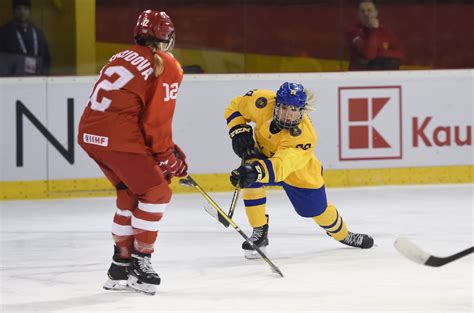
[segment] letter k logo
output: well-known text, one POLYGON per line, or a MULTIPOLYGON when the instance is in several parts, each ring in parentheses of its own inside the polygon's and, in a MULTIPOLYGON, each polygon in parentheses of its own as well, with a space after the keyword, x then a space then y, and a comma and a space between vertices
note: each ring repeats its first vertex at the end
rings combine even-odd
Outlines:
POLYGON ((370 122, 375 119, 378 114, 391 98, 383 97, 385 98, 350 98, 348 102, 349 118, 349 149, 366 149, 370 147, 377 148, 390 148, 391 146, 374 126, 370 122))
POLYGON ((401 118, 401 87, 396 86, 392 87, 339 87, 339 156, 341 161, 348 160, 396 159, 400 159, 402 155, 401 118))

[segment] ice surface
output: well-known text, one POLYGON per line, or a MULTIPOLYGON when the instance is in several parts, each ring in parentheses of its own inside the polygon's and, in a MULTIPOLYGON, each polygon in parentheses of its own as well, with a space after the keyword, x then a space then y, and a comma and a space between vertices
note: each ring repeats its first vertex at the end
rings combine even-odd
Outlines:
MULTIPOLYGON (((165 214, 152 261, 162 280, 155 296, 130 293, 106 291, 102 289, 113 250, 110 228, 115 206, 114 198, 78 199, 1 202, 0 262, 1 284, 0 312, 290 312, 473 312, 473 256, 468 256, 440 268, 432 268, 416 264, 399 254, 392 245, 397 236, 406 236, 426 251, 438 256, 450 255, 473 245, 473 204, 474 184, 456 185, 331 189, 327 191, 329 200, 335 204, 351 231, 368 233, 374 237, 376 245, 373 249, 363 250, 347 247, 331 239, 312 220, 299 217, 282 191, 268 191, 267 211, 270 215, 270 245, 266 253, 286 276, 280 279, 263 260, 245 260, 240 246, 243 240, 232 228, 226 229, 204 211, 200 194, 174 196, 172 203, 165 214)), ((246 219, 243 205, 240 199, 234 217, 235 222, 249 235, 251 231, 246 219)), ((227 211, 233 193, 216 193, 210 195, 227 211)))

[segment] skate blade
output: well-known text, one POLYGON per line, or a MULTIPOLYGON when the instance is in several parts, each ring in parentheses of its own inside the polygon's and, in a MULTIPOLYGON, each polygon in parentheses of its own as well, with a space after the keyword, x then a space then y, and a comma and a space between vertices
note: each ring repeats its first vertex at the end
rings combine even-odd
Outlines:
POLYGON ((105 290, 114 291, 129 291, 134 290, 127 285, 127 280, 115 280, 109 279, 104 283, 103 287, 105 290))
POLYGON ((156 291, 156 285, 144 283, 140 281, 134 276, 130 275, 129 278, 127 282, 127 286, 135 291, 149 295, 155 295, 156 291))
MULTIPOLYGON (((245 253, 244 256, 247 259, 257 259, 261 258, 260 254, 255 250, 244 250, 245 253)), ((266 253, 266 247, 260 247, 260 249, 265 255, 266 253)))

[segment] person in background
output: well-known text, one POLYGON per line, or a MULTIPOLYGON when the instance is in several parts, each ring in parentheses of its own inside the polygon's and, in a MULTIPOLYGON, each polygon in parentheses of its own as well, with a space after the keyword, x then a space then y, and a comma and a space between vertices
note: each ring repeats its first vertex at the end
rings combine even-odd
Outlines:
POLYGON ((97 164, 116 189, 117 195, 116 209, 112 225, 112 237, 114 241, 114 252, 108 272, 108 278, 103 287, 108 290, 117 290, 130 289, 152 295, 156 293, 156 286, 161 283, 161 279, 152 266, 151 259, 163 215, 172 197, 172 192, 169 186, 170 178, 187 176, 187 165, 184 152, 174 143, 172 135, 172 124, 178 91, 183 77, 183 72, 180 64, 170 52, 173 47, 175 39, 175 28, 169 16, 163 11, 146 10, 140 14, 134 29, 135 44, 112 56, 103 68, 93 88, 79 124, 78 143, 97 164))
MULTIPOLYGON (((232 184, 243 189, 243 198, 248 219, 254 230, 249 240, 264 251, 268 245, 269 217, 266 213, 266 199, 265 186, 282 186, 297 213, 302 217, 311 219, 326 231, 329 236, 345 245, 365 249, 373 247, 373 238, 364 234, 350 232, 335 205, 327 201, 322 167, 321 163, 314 154, 317 138, 317 134, 307 113, 312 107, 313 94, 301 84, 286 82, 281 85, 278 91, 255 89, 233 99, 226 109, 224 114, 232 143, 233 150, 246 163, 231 172, 230 179, 232 184), (255 123, 253 128, 249 123, 255 123)), ((246 258, 254 258, 259 256, 249 243, 245 241, 242 245, 246 258)))
POLYGON ((49 75, 51 59, 47 41, 45 36, 41 29, 32 23, 31 16, 31 0, 12 0, 13 20, 7 23, 0 28, 0 76, 19 76, 42 75, 49 75))
POLYGON ((350 47, 349 71, 374 70, 398 70, 404 57, 404 53, 399 40, 392 31, 380 24, 378 17, 378 12, 372 0, 364 0, 359 3, 358 12, 359 23, 348 32, 348 39, 350 47))

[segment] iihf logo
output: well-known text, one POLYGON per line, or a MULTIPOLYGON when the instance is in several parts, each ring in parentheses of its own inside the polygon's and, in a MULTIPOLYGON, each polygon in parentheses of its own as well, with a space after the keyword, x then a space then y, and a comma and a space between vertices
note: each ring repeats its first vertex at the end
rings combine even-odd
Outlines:
POLYGON ((339 107, 339 160, 343 161, 358 160, 393 159, 402 159, 402 115, 401 86, 384 86, 382 87, 339 87, 338 91, 339 107))

